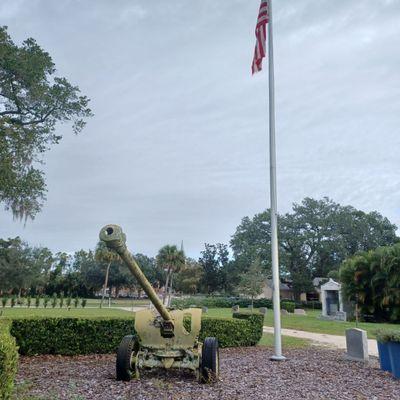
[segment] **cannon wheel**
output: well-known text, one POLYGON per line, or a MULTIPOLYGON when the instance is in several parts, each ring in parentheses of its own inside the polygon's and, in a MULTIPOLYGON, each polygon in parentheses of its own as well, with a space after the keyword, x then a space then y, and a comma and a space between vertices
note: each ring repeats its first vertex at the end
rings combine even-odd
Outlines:
POLYGON ((120 344, 117 352, 116 365, 116 376, 117 380, 124 381, 130 381, 136 374, 136 368, 135 366, 136 356, 139 349, 139 343, 137 339, 132 335, 128 335, 123 338, 120 344))
POLYGON ((219 378, 219 349, 218 342, 217 338, 213 337, 207 337, 204 341, 202 348, 202 352, 200 368, 200 381, 205 383, 216 382, 219 378))

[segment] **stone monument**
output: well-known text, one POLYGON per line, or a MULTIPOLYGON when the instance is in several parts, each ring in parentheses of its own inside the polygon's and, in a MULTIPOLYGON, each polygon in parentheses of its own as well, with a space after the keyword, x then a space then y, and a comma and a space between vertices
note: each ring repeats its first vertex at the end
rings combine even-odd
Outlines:
POLYGON ((347 348, 346 359, 354 361, 361 361, 366 362, 369 360, 368 349, 368 344, 367 335, 366 331, 361 329, 355 328, 346 329, 346 346, 347 348))

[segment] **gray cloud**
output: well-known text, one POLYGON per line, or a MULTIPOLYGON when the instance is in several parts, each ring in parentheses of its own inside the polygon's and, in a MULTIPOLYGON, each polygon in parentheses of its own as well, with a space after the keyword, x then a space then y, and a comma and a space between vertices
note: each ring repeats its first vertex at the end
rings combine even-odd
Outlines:
MULTIPOLYGON (((211 1, 88 1, 4 0, 0 6, 1 23, 7 25, 16 42, 32 35, 53 57, 59 72, 78 85, 91 99, 95 116, 81 135, 75 137, 65 125, 58 129, 65 135, 61 143, 45 156, 48 185, 48 200, 42 213, 25 227, 3 212, 0 229, 0 237, 19 235, 32 243, 50 246, 54 250, 72 251, 95 246, 99 227, 108 222, 120 223, 127 232, 132 249, 150 254, 166 243, 179 243, 183 239, 187 253, 197 256, 204 242, 227 242, 242 217, 261 211, 268 206, 267 131, 267 73, 249 76, 254 43, 254 26, 259 5, 258 0, 211 1)), ((398 153, 400 142, 400 55, 398 48, 400 29, 400 1, 340 1, 287 0, 274 3, 278 166, 278 205, 281 212, 289 211, 292 204, 307 196, 328 196, 339 202, 365 210, 377 210, 399 225, 400 165, 398 153)))

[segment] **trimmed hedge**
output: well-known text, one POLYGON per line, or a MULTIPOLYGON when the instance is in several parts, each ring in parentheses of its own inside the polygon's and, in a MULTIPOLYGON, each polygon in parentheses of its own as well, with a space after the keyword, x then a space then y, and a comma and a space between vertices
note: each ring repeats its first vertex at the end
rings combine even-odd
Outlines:
POLYGON ((106 319, 60 318, 32 318, 30 319, 14 319, 11 328, 11 333, 16 339, 19 349, 20 354, 26 355, 45 354, 54 354, 71 355, 114 352, 118 346, 122 338, 126 335, 134 332, 134 319, 106 319))
POLYGON ((15 339, 10 334, 10 321, 0 321, 0 399, 5 400, 10 398, 13 390, 15 376, 16 376, 18 364, 18 353, 15 339))
MULTIPOLYGON (((33 318, 31 319, 16 319, 12 321, 11 334, 16 338, 20 353, 25 355, 44 354, 51 354, 72 355, 98 353, 108 353, 116 351, 121 340, 125 335, 134 334, 134 319, 94 319, 72 318, 33 318)), ((200 335, 201 340, 209 336, 214 336, 218 338, 220 347, 250 346, 257 344, 262 335, 263 315, 259 314, 244 314, 240 313, 235 315, 234 319, 206 317, 202 319, 202 325, 200 335)))

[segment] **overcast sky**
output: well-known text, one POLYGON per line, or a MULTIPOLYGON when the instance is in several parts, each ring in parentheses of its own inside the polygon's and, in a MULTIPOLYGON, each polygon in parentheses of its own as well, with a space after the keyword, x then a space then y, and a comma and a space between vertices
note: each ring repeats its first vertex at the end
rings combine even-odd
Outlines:
MULTIPOLYGON (((19 236, 31 243, 69 252, 95 247, 100 227, 107 223, 119 223, 126 232, 131 250, 152 255, 164 244, 183 242, 188 255, 197 256, 205 243, 227 242, 244 215, 251 216, 269 206, 267 74, 265 70, 251 78, 250 68, 255 41, 254 30, 260 0, 79 0, 2 0, 0 4, 0 24, 9 26, 9 32, 16 43, 32 36, 53 58, 59 75, 66 77, 90 98, 94 116, 80 135, 74 136, 70 126, 59 126, 58 131, 64 135, 62 142, 45 155, 48 197, 42 212, 25 226, 3 210, 0 214, 0 238, 19 236)), ((292 204, 307 196, 318 198, 327 196, 344 205, 349 204, 366 211, 377 210, 400 226, 400 0, 274 0, 278 206, 280 213, 289 211, 292 204)))

